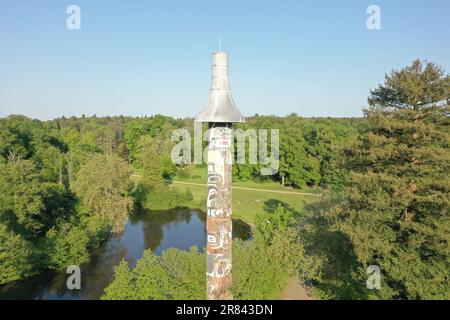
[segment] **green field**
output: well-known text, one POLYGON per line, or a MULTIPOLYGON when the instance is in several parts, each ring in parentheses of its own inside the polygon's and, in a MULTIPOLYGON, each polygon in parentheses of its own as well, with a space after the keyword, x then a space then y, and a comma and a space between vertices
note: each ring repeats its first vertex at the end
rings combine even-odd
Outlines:
MULTIPOLYGON (((318 200, 318 197, 298 194, 285 194, 277 192, 272 193, 264 191, 235 189, 239 187, 291 192, 303 192, 318 193, 319 190, 304 189, 300 190, 284 187, 277 183, 273 182, 268 182, 238 181, 233 183, 232 204, 234 218, 239 218, 252 225, 254 224, 256 215, 267 211, 271 211, 275 209, 277 205, 281 204, 285 207, 301 213, 304 205, 310 202, 318 200)), ((193 195, 193 207, 205 210, 206 198, 206 168, 202 167, 190 167, 188 175, 176 176, 172 179, 176 182, 171 184, 182 190, 189 189, 193 195), (177 181, 191 183, 197 183, 202 185, 188 185, 176 183, 177 181)))
MULTIPOLYGON (((296 189, 289 187, 285 187, 278 183, 273 182, 269 181, 257 181, 259 182, 251 181, 234 181, 232 186, 239 187, 257 188, 260 189, 273 190, 282 191, 297 192, 320 193, 321 190, 318 188, 310 188, 306 187, 302 189, 296 189)), ((196 183, 206 183, 207 170, 206 167, 190 166, 187 171, 189 175, 185 176, 178 175, 174 177, 174 180, 179 181, 189 182, 196 183)))

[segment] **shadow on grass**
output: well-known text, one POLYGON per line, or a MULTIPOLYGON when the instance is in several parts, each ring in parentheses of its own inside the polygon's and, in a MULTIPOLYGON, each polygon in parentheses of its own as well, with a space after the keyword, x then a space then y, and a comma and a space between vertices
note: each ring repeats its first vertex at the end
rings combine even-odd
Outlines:
POLYGON ((304 219, 304 211, 299 211, 293 208, 289 203, 282 201, 278 199, 269 199, 264 202, 264 211, 270 214, 270 213, 274 213, 275 211, 278 207, 282 207, 285 213, 291 216, 296 222, 298 224, 302 223, 304 219))

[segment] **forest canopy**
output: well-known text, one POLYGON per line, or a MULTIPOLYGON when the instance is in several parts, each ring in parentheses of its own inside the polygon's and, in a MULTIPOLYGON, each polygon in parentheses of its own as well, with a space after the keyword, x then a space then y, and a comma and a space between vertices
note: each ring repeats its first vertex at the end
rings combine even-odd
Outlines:
MULTIPOLYGON (((236 284, 233 290, 236 298, 272 298, 287 279, 276 274, 294 275, 313 285, 316 297, 336 299, 450 299, 450 218, 450 76, 438 65, 417 59, 411 65, 388 73, 384 82, 370 92, 363 118, 306 118, 293 114, 284 117, 256 115, 248 118, 246 123, 235 125, 240 129, 280 129, 279 171, 271 176, 261 175, 261 164, 241 164, 233 166, 233 181, 273 182, 293 189, 320 190, 322 196, 297 213, 285 204, 255 218, 253 241, 235 243, 235 278, 248 283, 250 287, 236 284), (379 265, 383 279, 381 289, 373 291, 365 288, 369 265, 379 265), (259 261, 252 270, 249 255, 259 261), (279 273, 266 272, 271 268, 279 273)), ((160 115, 148 117, 63 117, 48 121, 38 121, 18 114, 0 120, 0 284, 24 278, 48 269, 61 270, 69 265, 86 263, 93 251, 112 233, 121 233, 130 213, 140 208, 157 210, 193 206, 193 193, 169 185, 175 177, 189 176, 190 166, 173 164, 169 156, 174 143, 170 138, 174 129, 185 128, 193 134, 193 118, 177 119, 160 115)), ((107 289, 104 298, 187 299, 202 298, 204 259, 201 250, 193 249, 187 252, 172 249, 159 256, 147 251, 133 271, 123 262, 117 268, 115 278, 107 289), (194 270, 195 275, 192 279, 186 276, 186 269, 194 270)))

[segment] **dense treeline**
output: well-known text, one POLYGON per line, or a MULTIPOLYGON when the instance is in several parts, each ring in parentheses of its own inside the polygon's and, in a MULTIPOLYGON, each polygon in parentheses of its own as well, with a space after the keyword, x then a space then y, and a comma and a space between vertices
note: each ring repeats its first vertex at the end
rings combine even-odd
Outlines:
POLYGON ((386 75, 385 83, 370 92, 369 105, 364 114, 369 124, 356 141, 342 149, 339 161, 343 179, 341 191, 310 208, 313 213, 310 223, 305 226, 305 245, 325 262, 324 277, 317 285, 324 297, 332 298, 435 299, 450 299, 450 174, 450 76, 434 64, 417 61, 410 66, 386 75), (369 265, 377 265, 381 271, 381 290, 366 290, 364 286, 369 265))
MULTIPOLYGON (((309 205, 303 214, 293 213, 282 207, 256 218, 255 239, 245 243, 234 243, 233 254, 234 297, 240 299, 274 298, 290 274, 314 283, 316 297, 332 299, 450 299, 449 263, 450 215, 450 77, 438 66, 417 60, 410 66, 386 75, 385 83, 370 92, 364 121, 344 120, 305 120, 293 115, 285 118, 269 117, 255 117, 248 120, 249 127, 275 128, 282 130, 280 152, 281 170, 274 178, 294 186, 313 185, 319 184, 329 187, 330 193, 319 201, 309 205), (373 264, 381 270, 379 290, 371 290, 366 284, 368 277, 367 268, 373 264)), ((105 299, 203 299, 204 256, 196 251, 184 252, 173 250, 158 258, 148 252, 134 270, 130 270, 124 261, 116 271, 115 279, 106 291, 105 299), (149 291, 143 283, 152 283, 157 290, 149 291)), ((237 167, 235 177, 243 179, 261 179, 256 166, 242 165, 237 167)))
POLYGON ((364 130, 366 123, 364 119, 354 118, 331 119, 327 118, 308 119, 299 117, 294 113, 286 117, 262 116, 256 115, 247 119, 247 123, 237 125, 237 128, 245 129, 255 129, 258 134, 258 129, 278 129, 280 138, 279 159, 280 163, 279 170, 275 175, 261 176, 260 171, 264 164, 251 165, 247 164, 233 166, 234 178, 241 180, 271 179, 287 186, 292 186, 296 188, 321 186, 326 187, 339 187, 340 177, 334 167, 338 149, 357 137, 359 131, 364 130))
MULTIPOLYGON (((294 114, 284 117, 254 115, 236 127, 242 129, 280 129, 280 169, 274 176, 261 176, 261 164, 233 165, 234 180, 271 180, 296 188, 321 187, 325 196, 302 212, 293 212, 285 205, 256 218, 253 241, 234 244, 234 277, 252 285, 241 288, 236 280, 235 298, 272 298, 290 275, 314 282, 316 296, 327 298, 396 298, 405 299, 449 298, 449 247, 450 131, 449 120, 450 76, 434 64, 415 61, 412 65, 387 75, 384 83, 371 92, 363 119, 302 118, 294 114), (368 265, 378 265, 382 273, 382 290, 368 290, 365 285, 368 265), (264 272, 276 268, 277 272, 264 272)), ((165 183, 176 175, 189 175, 189 166, 175 166, 169 157, 174 144, 170 137, 174 129, 186 128, 193 134, 193 119, 177 119, 158 115, 150 117, 103 117, 60 118, 50 121, 31 120, 21 115, 0 119, 0 284, 22 278, 48 268, 58 270, 72 264, 80 264, 89 260, 89 251, 96 247, 112 232, 121 232, 129 212, 136 208, 162 209, 190 206, 192 198, 191 192, 183 192, 165 183)), ((203 298, 204 278, 204 255, 197 251, 170 250, 158 258, 148 251, 133 271, 124 262, 118 268, 115 280, 108 289, 105 298, 203 298), (141 286, 139 281, 158 284, 153 289, 141 286), (190 279, 185 270, 194 270, 199 277, 190 279)))
POLYGON ((46 122, 31 120, 21 116, 12 116, 0 121, 0 284, 22 278, 48 268, 57 270, 74 264, 79 265, 89 260, 89 251, 98 246, 110 231, 117 232, 122 226, 119 222, 124 220, 132 206, 132 201, 127 191, 130 169, 128 163, 112 152, 108 153, 106 148, 113 145, 104 143, 104 128, 87 129, 92 123, 77 126, 81 123, 73 121, 68 124, 61 120, 46 122))
MULTIPOLYGON (((23 116, 11 116, 0 121, 0 283, 22 278, 47 268, 60 269, 72 264, 80 264, 89 260, 89 251, 99 245, 109 233, 121 231, 130 211, 138 205, 154 210, 188 206, 193 196, 188 192, 182 192, 171 186, 171 192, 167 192, 169 187, 162 182, 183 169, 174 165, 169 156, 174 143, 170 140, 173 129, 186 128, 192 131, 192 119, 177 119, 161 116, 139 118, 121 117, 60 118, 50 121, 31 120, 23 116), (130 178, 133 172, 143 176, 137 183, 130 178)), ((305 119, 292 115, 284 118, 254 116, 242 128, 278 128, 282 131, 281 140, 280 171, 276 176, 261 177, 257 165, 247 165, 235 166, 234 178, 242 180, 253 179, 273 179, 297 187, 305 186, 326 185, 335 179, 331 170, 334 148, 357 134, 355 127, 364 123, 359 119, 305 119), (321 146, 316 142, 322 140, 321 146)))

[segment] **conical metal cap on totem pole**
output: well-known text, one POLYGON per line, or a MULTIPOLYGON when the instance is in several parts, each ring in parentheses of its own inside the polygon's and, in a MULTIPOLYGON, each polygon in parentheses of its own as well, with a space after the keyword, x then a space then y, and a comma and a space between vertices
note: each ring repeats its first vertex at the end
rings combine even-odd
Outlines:
POLYGON ((228 73, 228 54, 223 51, 213 52, 212 77, 211 89, 206 106, 195 118, 195 122, 205 122, 209 123, 208 170, 207 218, 206 222, 207 236, 206 296, 207 300, 227 300, 232 299, 231 289, 232 281, 232 228, 231 211, 232 162, 233 150, 231 149, 233 136, 232 123, 246 121, 237 108, 233 100, 229 84, 228 73))
POLYGON ((226 123, 245 122, 245 119, 237 108, 233 100, 229 84, 228 65, 228 56, 227 52, 221 51, 217 51, 212 54, 213 58, 212 65, 212 79, 210 92, 207 103, 203 110, 195 117, 195 122, 222 123, 226 123))

